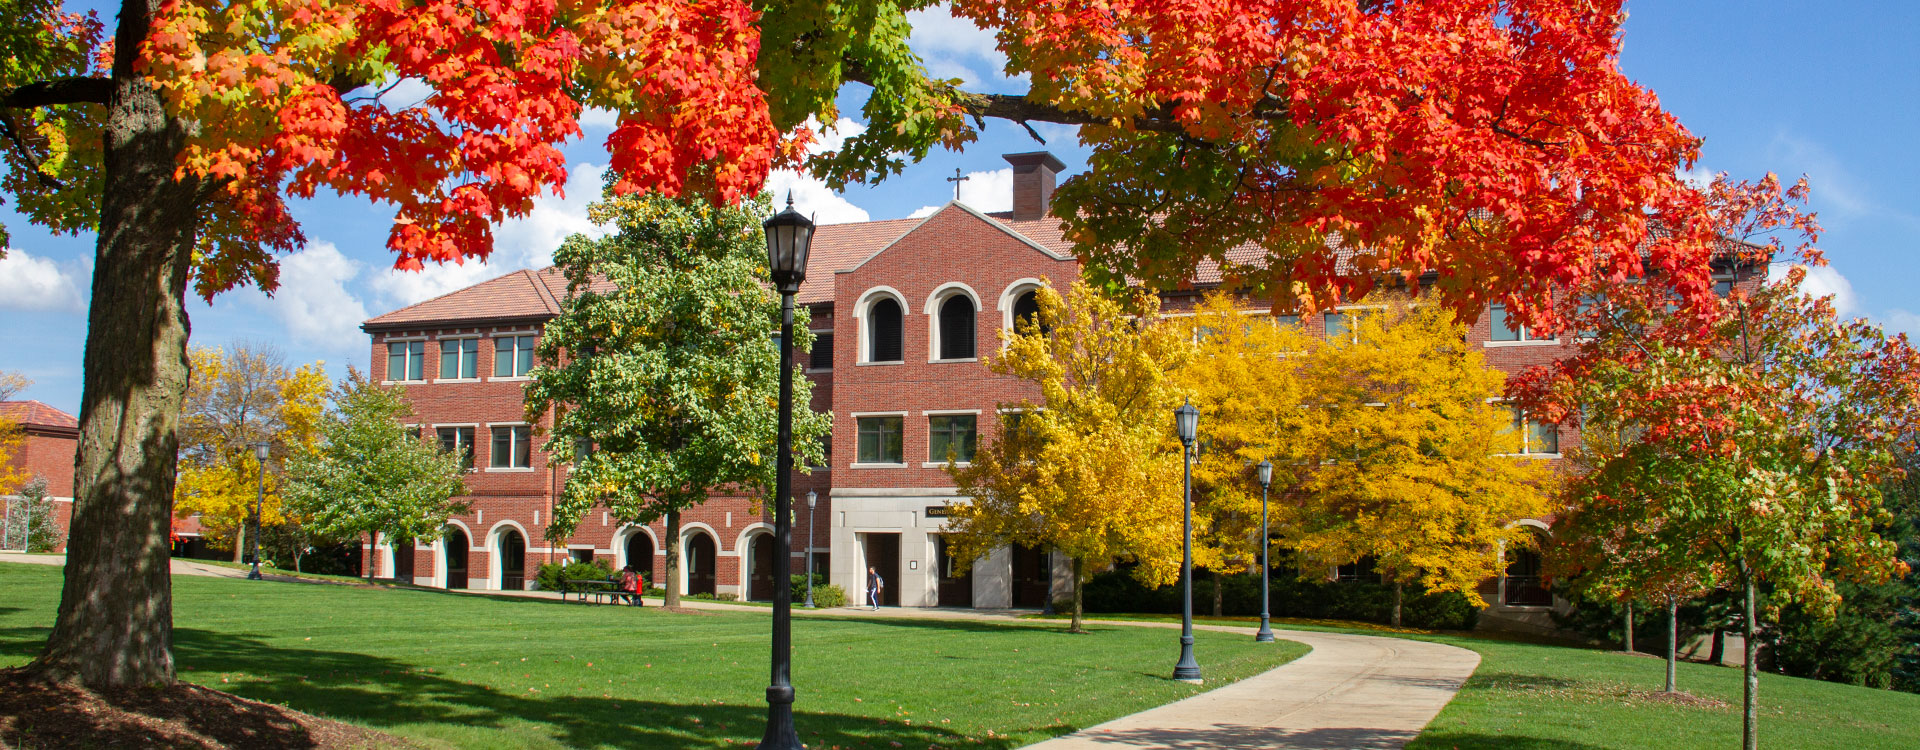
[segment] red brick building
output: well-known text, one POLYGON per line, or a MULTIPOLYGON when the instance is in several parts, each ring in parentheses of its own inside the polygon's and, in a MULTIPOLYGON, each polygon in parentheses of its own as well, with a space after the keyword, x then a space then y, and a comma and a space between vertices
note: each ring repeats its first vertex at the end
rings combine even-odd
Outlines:
MULTIPOLYGON (((812 549, 815 565, 854 597, 862 597, 868 565, 886 577, 885 602, 909 606, 1039 606, 1066 582, 1065 563, 1034 549, 1000 549, 965 576, 954 576, 939 536, 954 489, 941 467, 950 448, 964 455, 979 434, 991 434, 1001 416, 996 406, 1036 395, 1022 382, 994 375, 980 364, 980 354, 998 343, 998 333, 1032 305, 1034 289, 1073 278, 1080 269, 1047 206, 1062 163, 1045 153, 1007 155, 1014 168, 1013 211, 988 214, 954 201, 924 218, 819 226, 800 303, 809 306, 818 342, 806 372, 815 383, 813 408, 834 415, 829 465, 795 478, 795 550, 812 549)), ((663 526, 625 527, 603 513, 584 521, 573 539, 550 545, 540 537, 565 478, 532 443, 521 397, 533 345, 544 322, 558 314, 566 283, 554 269, 517 272, 371 319, 362 326, 372 336, 374 376, 407 386, 421 430, 452 450, 472 450, 471 513, 451 520, 446 539, 376 556, 379 575, 395 570, 430 585, 494 589, 523 587, 537 562, 573 556, 642 566, 664 575, 663 526)), ((683 515, 687 590, 767 598, 780 573, 803 570, 803 551, 785 566, 772 560, 771 524, 742 498, 718 498, 683 515)), ((1572 343, 1509 327, 1497 304, 1472 324, 1470 338, 1485 348, 1489 363, 1511 373, 1567 354, 1572 343)), ((1486 596, 1498 611, 1523 614, 1546 608, 1525 560, 1517 559, 1511 593, 1504 578, 1490 583, 1486 596)), ((1528 424, 1527 456, 1555 461, 1579 439, 1573 430, 1528 424)), ((1339 326, 1348 307, 1294 322, 1320 334, 1339 326)), ((1198 291, 1167 294, 1170 313, 1189 308, 1198 291)))
MULTIPOLYGON (((45 481, 48 498, 53 501, 57 527, 67 529, 72 514, 75 460, 79 422, 75 417, 38 401, 0 401, 0 422, 18 425, 23 437, 18 448, 8 459, 9 468, 24 473, 26 483, 37 479, 45 481)), ((20 487, 0 487, 0 495, 12 499, 20 487)), ((65 552, 65 533, 55 551, 65 552)), ((7 512, 14 512, 19 504, 9 503, 7 512)))

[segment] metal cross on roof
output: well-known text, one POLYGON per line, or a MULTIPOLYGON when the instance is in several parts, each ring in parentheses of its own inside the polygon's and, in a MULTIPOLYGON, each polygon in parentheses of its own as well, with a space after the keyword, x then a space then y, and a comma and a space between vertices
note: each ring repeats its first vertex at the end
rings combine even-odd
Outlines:
POLYGON ((958 201, 960 194, 960 190, 961 182, 971 178, 963 175, 962 169, 956 168, 954 177, 948 178, 943 178, 947 181, 954 183, 954 200, 958 201))

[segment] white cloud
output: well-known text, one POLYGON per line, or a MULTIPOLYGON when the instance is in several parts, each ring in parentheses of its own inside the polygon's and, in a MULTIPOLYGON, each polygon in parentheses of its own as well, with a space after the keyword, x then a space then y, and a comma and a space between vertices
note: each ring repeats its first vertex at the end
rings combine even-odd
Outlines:
POLYGON ((611 130, 617 127, 617 112, 611 109, 595 108, 590 107, 583 110, 579 118, 580 125, 584 128, 593 128, 611 130))
POLYGON ((475 260, 468 260, 463 263, 427 264, 419 271, 406 271, 390 268, 369 282, 369 286, 378 292, 396 308, 415 304, 501 275, 515 269, 501 267, 475 260))
POLYGON ((281 260, 279 287, 270 298, 254 290, 250 292, 251 301, 263 307, 286 327, 295 340, 335 351, 353 351, 365 347, 366 338, 357 326, 368 317, 365 304, 347 289, 347 284, 359 277, 362 264, 343 255, 331 242, 315 242, 281 260))
POLYGON ((969 172, 960 183, 959 201, 981 212, 1002 212, 1012 210, 1012 192, 1013 172, 1010 167, 987 172, 969 172))
MULTIPOLYGON (((1843 318, 1858 316, 1864 312, 1849 280, 1831 265, 1806 268, 1807 274, 1801 286, 1801 292, 1812 297, 1832 296, 1836 314, 1843 318)), ((1775 265, 1769 271, 1770 280, 1777 281, 1785 276, 1789 266, 1775 265)))
POLYGON ((1877 317, 1878 321, 1888 333, 1906 333, 1910 339, 1920 339, 1920 314, 1897 308, 1888 311, 1883 315, 1877 317))
POLYGON ((944 206, 927 205, 916 210, 910 214, 908 218, 923 218, 931 215, 944 206))
POLYGON ((1716 172, 1704 166, 1697 165, 1693 168, 1677 170, 1677 176, 1687 185, 1697 190, 1704 190, 1711 185, 1716 176, 1716 172))
POLYGON ((563 189, 564 197, 548 195, 537 198, 528 216, 503 222, 494 229, 494 251, 488 265, 500 265, 502 273, 523 268, 543 268, 552 264, 553 254, 566 238, 574 234, 584 234, 596 238, 605 236, 609 230, 594 224, 587 216, 588 207, 601 199, 606 166, 582 163, 573 165, 563 189))
MULTIPOLYGON (((833 191, 822 181, 792 170, 776 170, 769 174, 765 188, 773 197, 776 209, 781 207, 790 194, 797 211, 812 216, 817 225, 870 221, 869 213, 848 201, 840 194, 833 191)), ((817 121, 810 118, 807 124, 816 130, 816 138, 808 148, 809 154, 818 154, 839 150, 847 139, 864 132, 866 126, 843 116, 831 128, 822 128, 817 121)))
POLYGON ((998 48, 994 33, 979 27, 971 20, 956 16, 947 2, 905 14, 913 29, 908 40, 911 49, 922 58, 930 74, 940 78, 959 78, 971 85, 992 88, 1026 88, 1026 76, 1007 77, 1005 73, 1007 58, 998 48))
POLYGON ((77 312, 85 308, 84 296, 73 274, 51 259, 37 258, 18 248, 10 248, 0 260, 0 309, 77 312))

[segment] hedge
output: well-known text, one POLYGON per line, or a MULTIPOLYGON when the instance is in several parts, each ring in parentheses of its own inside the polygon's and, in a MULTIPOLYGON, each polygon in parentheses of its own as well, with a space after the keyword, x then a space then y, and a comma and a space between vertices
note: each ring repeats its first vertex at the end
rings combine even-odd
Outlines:
MULTIPOLYGON (((1351 620, 1387 624, 1391 617, 1393 590, 1391 585, 1363 582, 1302 581, 1290 572, 1277 572, 1271 577, 1270 600, 1272 617, 1351 620)), ((1131 613, 1176 614, 1181 611, 1180 588, 1177 584, 1150 589, 1139 583, 1127 570, 1117 568, 1098 574, 1085 585, 1084 606, 1087 613, 1131 613)), ((1403 626, 1444 630, 1470 630, 1477 624, 1479 613, 1460 592, 1428 593, 1421 587, 1408 585, 1403 603, 1403 626)), ((1260 577, 1255 573, 1223 576, 1223 615, 1256 617, 1260 611, 1260 577)), ((1194 585, 1195 613, 1212 613, 1214 576, 1203 570, 1196 570, 1194 585)))

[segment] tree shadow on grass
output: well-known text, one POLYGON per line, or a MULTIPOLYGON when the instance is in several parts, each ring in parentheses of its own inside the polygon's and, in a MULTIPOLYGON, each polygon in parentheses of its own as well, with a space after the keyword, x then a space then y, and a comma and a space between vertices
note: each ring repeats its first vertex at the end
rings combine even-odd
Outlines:
POLYGON ((1464 686, 1468 688, 1484 688, 1520 691, 1525 690, 1564 689, 1577 687, 1586 684, 1579 681, 1537 674, 1476 671, 1466 682, 1464 686))
MULTIPOLYGON (((461 682, 398 660, 354 653, 275 647, 250 636, 176 629, 175 658, 199 671, 243 673, 246 677, 234 684, 218 686, 246 697, 375 727, 437 723, 451 726, 499 728, 524 722, 547 726, 556 742, 571 747, 713 748, 735 741, 758 741, 767 713, 764 705, 681 704, 601 697, 531 695, 505 692, 490 685, 461 682)), ((875 717, 795 710, 802 741, 813 747, 891 747, 893 741, 912 747, 966 745, 994 750, 1011 748, 1009 739, 971 738, 957 732, 930 727, 907 726, 875 717)))
POLYGON ((1463 731, 1428 731, 1406 746, 1409 750, 1610 750, 1606 747, 1562 739, 1463 731))

